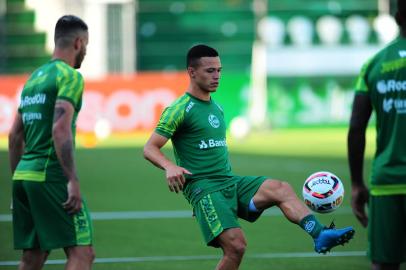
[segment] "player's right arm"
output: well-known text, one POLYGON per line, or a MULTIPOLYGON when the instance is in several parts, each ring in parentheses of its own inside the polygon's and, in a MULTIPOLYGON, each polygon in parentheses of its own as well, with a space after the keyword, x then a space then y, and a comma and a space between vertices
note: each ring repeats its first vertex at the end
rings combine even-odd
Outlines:
POLYGON ((155 132, 151 136, 147 142, 144 147, 144 157, 157 167, 161 169, 165 170, 167 182, 169 187, 170 191, 177 193, 182 190, 185 183, 185 179, 184 174, 191 174, 188 170, 182 167, 178 166, 172 162, 162 153, 161 148, 166 144, 169 139, 155 132))
POLYGON ((74 159, 74 149, 72 129, 72 121, 74 113, 74 107, 70 102, 63 100, 57 100, 55 105, 52 135, 57 156, 65 175, 68 179, 68 199, 63 205, 68 212, 73 214, 79 211, 81 207, 81 197, 74 159))
POLYGON ((365 75, 368 64, 366 64, 363 68, 357 82, 355 98, 354 99, 347 140, 348 156, 352 185, 352 199, 351 203, 353 211, 355 215, 363 226, 366 227, 368 223, 368 218, 366 212, 365 207, 368 202, 369 193, 364 181, 363 172, 363 165, 366 140, 365 138, 368 122, 372 113, 372 105, 370 97, 368 93, 368 87, 365 81, 365 75))
POLYGON ((9 141, 8 140, 9 157, 10 165, 12 174, 14 174, 15 168, 16 170, 17 165, 20 160, 24 150, 24 130, 22 118, 20 113, 17 113, 8 137, 9 141))

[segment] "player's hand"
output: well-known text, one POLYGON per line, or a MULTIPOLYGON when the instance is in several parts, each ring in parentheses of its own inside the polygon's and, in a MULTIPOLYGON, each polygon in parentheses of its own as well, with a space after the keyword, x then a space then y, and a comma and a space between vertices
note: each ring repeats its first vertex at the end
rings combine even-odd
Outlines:
POLYGON ((353 185, 352 188, 352 197, 351 204, 353 211, 353 212, 357 218, 364 227, 367 227, 368 223, 368 217, 365 209, 368 202, 369 196, 369 192, 366 186, 364 185, 353 185))
POLYGON ((182 190, 185 183, 185 179, 184 174, 189 174, 189 175, 193 174, 186 169, 185 168, 174 165, 170 165, 165 169, 166 171, 166 176, 168 184, 169 189, 171 192, 175 192, 177 193, 182 190))
POLYGON ((74 214, 80 211, 80 210, 82 206, 82 201, 79 186, 79 182, 75 179, 71 179, 68 183, 67 185, 68 197, 67 201, 63 203, 63 206, 66 211, 70 214, 74 214))

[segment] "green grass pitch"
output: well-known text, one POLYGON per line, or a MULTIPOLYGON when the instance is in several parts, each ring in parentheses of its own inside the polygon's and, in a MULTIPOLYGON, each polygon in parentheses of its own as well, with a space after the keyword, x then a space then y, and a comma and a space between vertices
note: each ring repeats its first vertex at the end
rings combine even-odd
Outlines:
MULTIPOLYGON (((94 220, 94 244, 98 259, 110 258, 114 261, 99 262, 94 265, 94 269, 106 270, 141 269, 161 270, 178 269, 214 269, 221 251, 204 245, 198 226, 191 215, 191 209, 181 194, 170 193, 166 185, 163 172, 155 168, 143 159, 141 145, 145 140, 132 141, 130 137, 123 145, 123 140, 110 140, 99 144, 105 147, 90 149, 78 148, 76 156, 82 191, 92 212, 155 211, 190 211, 190 216, 161 218, 94 220), (116 262, 120 259, 133 258, 129 261, 116 262)), ((348 167, 345 155, 345 129, 312 129, 307 131, 293 130, 284 132, 264 133, 249 137, 243 141, 230 140, 229 144, 231 153, 230 157, 234 172, 241 175, 264 175, 290 182, 301 198, 301 190, 304 179, 315 171, 328 170, 338 175, 345 185, 346 194, 343 206, 331 214, 316 214, 322 222, 327 224, 334 219, 337 226, 353 225, 356 230, 355 238, 347 245, 338 247, 328 256, 313 254, 313 244, 311 238, 297 226, 288 222, 283 216, 274 211, 269 215, 265 215, 253 224, 241 221, 248 243, 246 255, 241 266, 243 270, 288 269, 292 270, 337 269, 356 270, 369 268, 369 260, 359 252, 365 252, 367 248, 366 230, 361 227, 351 212, 349 203, 350 185, 348 167)), ((7 153, 4 148, 0 153, 0 215, 10 214, 10 178, 7 159, 7 153)), ((11 221, 0 221, 0 262, 19 260, 20 252, 12 250, 12 238, 11 221)), ((369 139, 367 154, 366 171, 370 169, 370 159, 373 149, 373 140, 369 139)), ((64 254, 60 251, 54 251, 48 259, 53 260, 64 259, 64 254)), ((46 265, 45 269, 62 269, 62 265, 46 265)), ((17 266, 0 266, 0 269, 15 269, 17 266)), ((171 149, 165 149, 166 154, 171 155, 171 149)))

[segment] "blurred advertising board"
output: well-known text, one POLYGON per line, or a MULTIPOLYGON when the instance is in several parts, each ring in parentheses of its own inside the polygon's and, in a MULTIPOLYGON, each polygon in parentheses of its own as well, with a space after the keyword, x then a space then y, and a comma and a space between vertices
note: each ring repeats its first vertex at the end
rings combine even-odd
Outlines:
MULTIPOLYGON (((151 131, 155 126, 163 109, 172 103, 176 98, 184 93, 188 86, 188 78, 186 72, 164 73, 151 73, 145 72, 130 76, 116 76, 112 75, 98 80, 85 80, 85 90, 83 96, 83 105, 77 121, 77 133, 93 133, 100 126, 104 126, 114 133, 129 133, 147 131, 151 131)), ((214 98, 225 110, 226 121, 228 122, 235 116, 240 114, 245 108, 246 101, 243 92, 249 85, 249 75, 230 74, 222 78, 221 85, 214 98)), ((22 76, 6 76, 0 77, 0 135, 6 135, 11 127, 16 112, 19 105, 20 94, 28 75, 22 76)))
MULTIPOLYGON (((141 73, 126 77, 113 75, 97 80, 85 80, 85 91, 83 97, 83 106, 77 122, 77 133, 94 133, 98 127, 107 128, 109 132, 116 133, 150 132, 155 126, 163 109, 184 93, 188 86, 188 78, 185 72, 169 73, 155 73, 141 73)), ((352 103, 354 76, 330 77, 268 77, 267 118, 270 124, 266 127, 275 128, 330 125, 344 125, 348 123, 352 103)), ((213 96, 214 100, 223 107, 226 122, 228 126, 235 117, 247 115, 247 110, 250 87, 250 75, 242 73, 224 73, 218 90, 213 96)), ((6 76, 0 77, 0 136, 8 133, 18 107, 21 90, 27 78, 26 76, 6 76)))
POLYGON ((324 126, 329 125, 334 126, 347 125, 349 120, 354 93, 355 76, 324 76, 320 77, 295 77, 291 78, 285 77, 268 77, 268 117, 271 127, 278 128, 287 127, 324 126))
MULTIPOLYGON (((99 121, 103 121, 108 124, 112 132, 131 132, 147 130, 151 130, 159 118, 161 111, 167 106, 178 96, 183 93, 186 88, 188 83, 186 74, 176 73, 144 73, 125 77, 112 75, 99 80, 85 80, 85 90, 83 96, 83 102, 82 109, 77 122, 77 129, 78 133, 90 133, 94 131, 99 121)), ((5 135, 10 128, 19 103, 19 97, 27 76, 11 76, 7 77, 0 77, 0 135, 5 135)))

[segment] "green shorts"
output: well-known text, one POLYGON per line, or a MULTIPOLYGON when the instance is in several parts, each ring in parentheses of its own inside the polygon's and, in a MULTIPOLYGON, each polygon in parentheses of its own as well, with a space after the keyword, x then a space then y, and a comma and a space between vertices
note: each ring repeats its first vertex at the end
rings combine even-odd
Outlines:
POLYGON ((39 249, 46 251, 53 249, 81 245, 92 245, 92 223, 85 202, 82 203, 82 208, 79 213, 70 216, 64 209, 62 205, 67 199, 67 183, 60 183, 38 182, 13 180, 13 222, 14 244, 14 249, 39 249))
POLYGON ((236 180, 236 184, 215 192, 208 194, 193 205, 194 213, 199 224, 207 245, 219 247, 215 237, 219 236, 225 229, 241 227, 238 222, 238 217, 253 223, 263 212, 253 212, 249 211, 249 205, 250 201, 254 196, 259 188, 266 179, 266 177, 247 176, 245 177, 233 176, 234 180, 236 180))
POLYGON ((401 263, 406 261, 406 195, 392 195, 388 196, 370 196, 369 205, 369 223, 368 228, 369 246, 368 255, 373 262, 380 263, 401 263))

